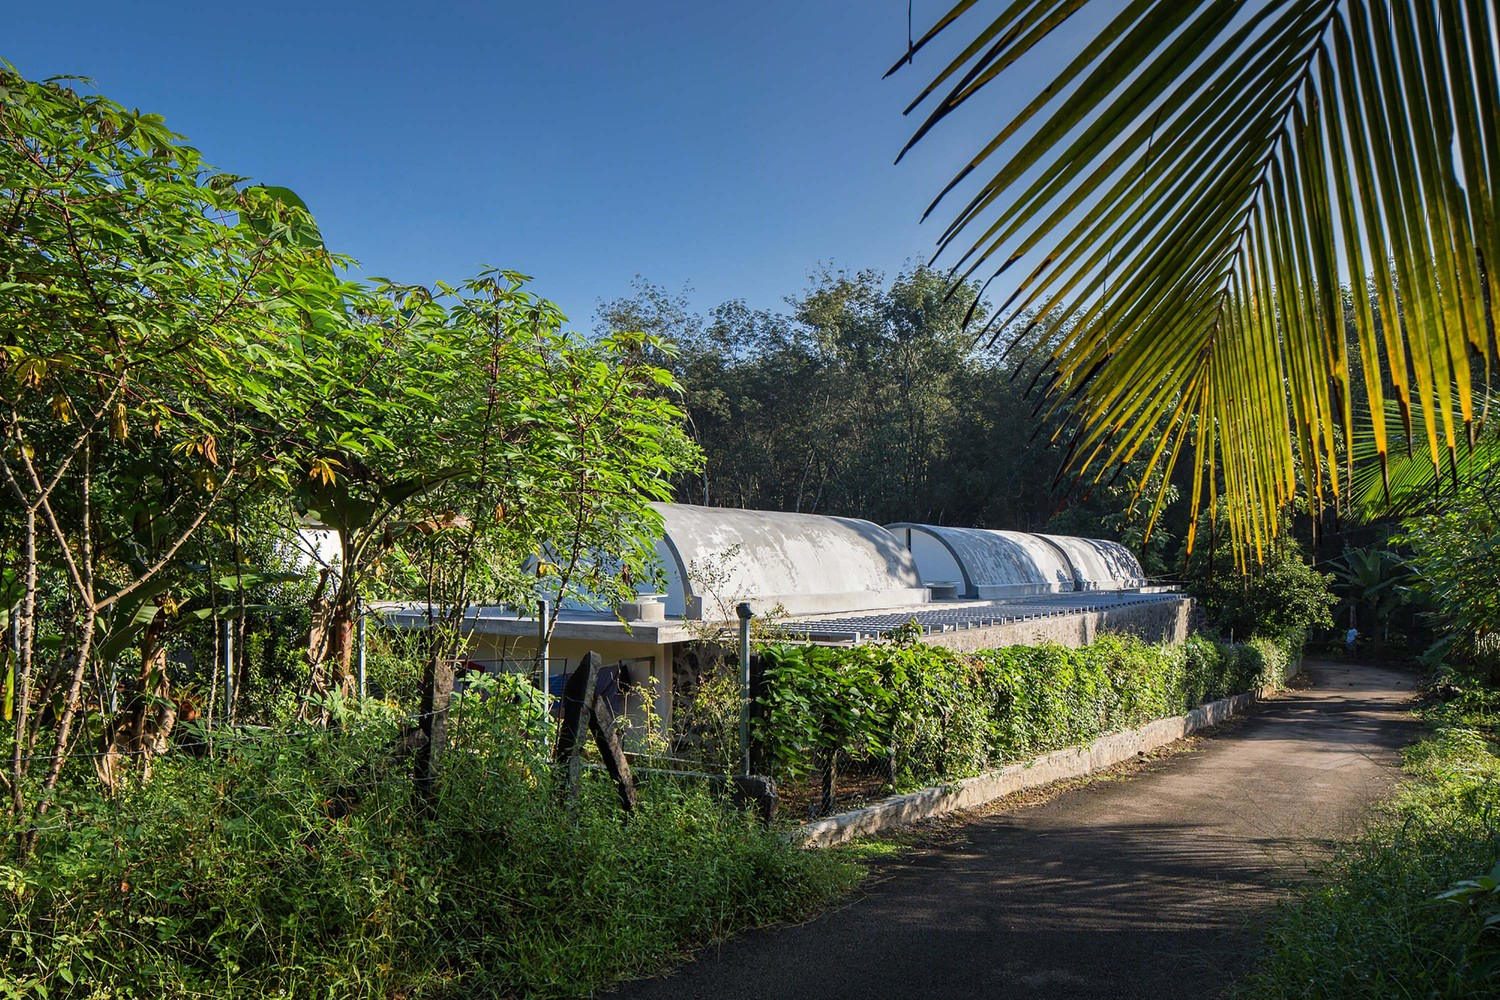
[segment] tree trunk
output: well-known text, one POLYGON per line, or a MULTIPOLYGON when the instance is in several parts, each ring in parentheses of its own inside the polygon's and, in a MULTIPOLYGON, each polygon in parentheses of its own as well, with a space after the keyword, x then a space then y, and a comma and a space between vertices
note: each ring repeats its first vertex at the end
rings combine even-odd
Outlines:
POLYGON ((111 792, 117 791, 123 784, 133 764, 143 780, 149 777, 154 757, 166 752, 178 717, 178 709, 172 699, 165 648, 160 642, 161 629, 154 620, 141 643, 141 669, 135 680, 122 714, 107 728, 100 757, 96 758, 96 771, 102 784, 111 792))
POLYGON ((424 674, 420 707, 420 726, 425 738, 417 750, 414 774, 419 809, 424 816, 431 817, 436 813, 436 783, 439 770, 439 760, 446 745, 449 705, 453 689, 452 661, 440 651, 433 651, 427 658, 424 674))
POLYGON ((313 718, 326 725, 330 714, 322 699, 335 690, 345 697, 352 696, 354 678, 351 670, 354 605, 353 595, 345 593, 341 586, 331 598, 323 596, 331 574, 326 569, 321 572, 318 587, 311 603, 311 619, 306 646, 309 670, 307 687, 298 718, 305 720, 313 718))
POLYGON ((18 622, 19 652, 16 667, 16 710, 15 739, 11 764, 12 814, 19 818, 24 807, 24 782, 27 735, 30 728, 30 714, 34 660, 35 621, 38 585, 38 571, 36 549, 36 513, 34 508, 28 508, 24 517, 23 554, 25 578, 25 592, 18 622))

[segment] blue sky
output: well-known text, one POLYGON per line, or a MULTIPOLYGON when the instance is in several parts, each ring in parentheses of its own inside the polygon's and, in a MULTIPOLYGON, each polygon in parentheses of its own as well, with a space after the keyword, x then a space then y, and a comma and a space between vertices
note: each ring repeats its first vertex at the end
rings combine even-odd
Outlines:
MULTIPOLYGON (((688 286, 697 309, 738 297, 757 307, 779 307, 817 265, 894 271, 931 250, 939 225, 917 225, 922 211, 1009 97, 930 138, 898 167, 891 162, 914 125, 899 112, 939 63, 933 54, 888 81, 880 77, 906 46, 905 0, 770 1, 753 4, 662 2, 327 4, 311 0, 300 4, 63 3, 22 5, 10 11, 0 55, 34 78, 65 73, 87 75, 113 100, 162 114, 219 168, 295 189, 310 204, 332 249, 358 258, 364 273, 409 281, 459 280, 487 263, 532 274, 538 292, 560 303, 578 326, 589 326, 597 301, 624 295, 634 274, 674 290, 688 286)), ((945 7, 943 0, 916 0, 917 31, 945 7)))

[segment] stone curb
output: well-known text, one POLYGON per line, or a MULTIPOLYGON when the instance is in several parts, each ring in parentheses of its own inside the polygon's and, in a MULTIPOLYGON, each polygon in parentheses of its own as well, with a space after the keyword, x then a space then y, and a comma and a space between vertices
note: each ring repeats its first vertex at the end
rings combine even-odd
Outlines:
POLYGON ((790 833, 789 837, 807 847, 825 847, 905 826, 956 811, 975 808, 1016 792, 1072 778, 1087 776, 1220 723, 1274 692, 1272 687, 1260 691, 1243 693, 1200 706, 1185 715, 1156 720, 1138 728, 1104 736, 1084 746, 1050 752, 982 775, 897 796, 860 809, 806 823, 790 833))

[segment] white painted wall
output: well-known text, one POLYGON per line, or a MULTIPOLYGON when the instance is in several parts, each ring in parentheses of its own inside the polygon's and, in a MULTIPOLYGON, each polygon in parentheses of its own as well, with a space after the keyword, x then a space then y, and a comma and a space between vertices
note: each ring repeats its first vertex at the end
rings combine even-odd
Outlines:
POLYGON ((947 547, 935 536, 923 530, 907 528, 899 528, 896 533, 907 542, 923 583, 928 586, 946 582, 956 584, 959 596, 970 596, 962 569, 947 547))

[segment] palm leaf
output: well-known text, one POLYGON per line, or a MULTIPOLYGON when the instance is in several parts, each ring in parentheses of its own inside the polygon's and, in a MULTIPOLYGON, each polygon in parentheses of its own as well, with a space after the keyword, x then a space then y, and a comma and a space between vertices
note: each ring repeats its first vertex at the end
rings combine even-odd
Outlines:
MULTIPOLYGON (((1402 518, 1430 512, 1462 495, 1462 486, 1489 481, 1500 474, 1500 433, 1485 425, 1482 417, 1474 422, 1480 426, 1472 446, 1461 447, 1452 466, 1435 464, 1421 446, 1427 435, 1427 415, 1419 408, 1411 410, 1413 433, 1411 440, 1395 439, 1386 466, 1381 466, 1373 434, 1366 429, 1357 434, 1349 451, 1355 469, 1351 480, 1350 509, 1353 516, 1364 523, 1387 518, 1402 518)), ((1489 410, 1495 399, 1484 391, 1476 401, 1482 413, 1489 410)), ((1393 424, 1400 419, 1393 402, 1387 402, 1385 420, 1393 424)))
MULTIPOLYGON (((981 333, 1041 351, 1052 370, 1041 409, 1071 413, 1070 473, 1094 483, 1143 452, 1168 474, 1184 455, 1195 465, 1194 507, 1222 493, 1236 550, 1257 554, 1278 534, 1285 506, 1304 493, 1316 509, 1370 501, 1369 473, 1356 479, 1352 442, 1361 441, 1385 491, 1394 432, 1420 451, 1426 466, 1458 474, 1478 427, 1476 388, 1500 348, 1492 305, 1500 300, 1500 237, 1494 176, 1500 164, 1499 0, 1089 0, 1114 12, 1098 35, 1076 39, 1049 81, 965 163, 928 211, 954 206, 937 248, 959 278, 999 282, 1004 299, 981 333), (1354 354, 1364 362, 1362 384, 1351 385, 1354 354)), ((893 71, 949 37, 960 44, 907 110, 928 109, 908 148, 967 108, 984 88, 1037 78, 1035 46, 1086 4, 1064 0, 1008 0, 984 21, 984 4, 965 0, 946 13, 893 71)), ((1404 458, 1394 470, 1404 484, 1412 475, 1404 458)))

